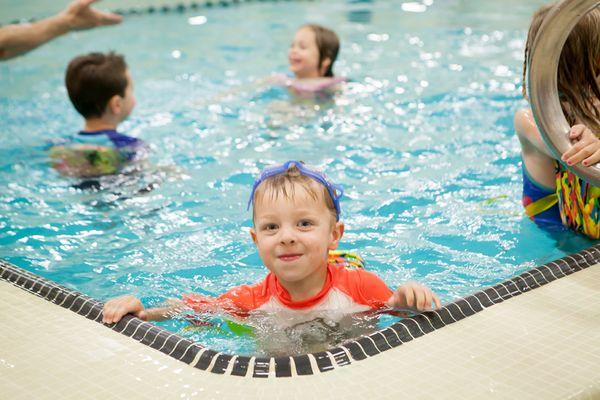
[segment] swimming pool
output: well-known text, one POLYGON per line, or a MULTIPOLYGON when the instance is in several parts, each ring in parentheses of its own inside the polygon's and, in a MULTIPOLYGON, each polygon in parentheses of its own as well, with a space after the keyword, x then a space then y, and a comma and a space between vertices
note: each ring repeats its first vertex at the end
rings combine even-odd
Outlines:
MULTIPOLYGON (((543 232, 523 216, 520 199, 519 147, 512 129, 513 112, 524 105, 520 96, 521 57, 528 17, 538 4, 511 4, 511 15, 504 14, 507 5, 488 1, 478 4, 333 1, 329 2, 245 4, 243 13, 233 8, 216 8, 178 13, 131 16, 123 26, 66 36, 24 57, 0 65, 1 142, 0 213, 0 258, 100 300, 132 292, 151 305, 185 292, 220 293, 232 286, 257 281, 266 274, 249 238, 250 214, 244 209, 254 176, 264 165, 293 158, 322 167, 333 180, 344 185, 347 196, 342 202, 342 217, 347 226, 342 248, 359 250, 369 267, 393 287, 411 278, 433 287, 447 301, 466 295, 530 268, 590 246, 592 242, 572 234, 543 232), (147 182, 132 182, 120 191, 78 191, 47 167, 46 143, 77 131, 82 123, 68 102, 62 81, 67 60, 83 52, 112 49, 125 54, 134 78, 138 106, 122 130, 145 139, 153 148, 152 163, 172 171, 144 178, 161 183, 157 189, 141 195, 135 192, 147 182), (332 26, 342 38, 342 50, 335 71, 352 79, 344 91, 331 102, 296 101, 280 88, 254 88, 251 82, 271 73, 287 71, 286 51, 295 28, 308 20, 332 26)), ((209 347, 224 351, 253 351, 235 339, 206 334, 200 338, 209 347)))

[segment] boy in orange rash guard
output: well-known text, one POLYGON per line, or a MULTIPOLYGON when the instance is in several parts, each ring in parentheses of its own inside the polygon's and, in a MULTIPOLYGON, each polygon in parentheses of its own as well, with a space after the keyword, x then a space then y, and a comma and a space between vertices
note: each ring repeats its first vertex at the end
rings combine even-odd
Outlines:
POLYGON ((361 269, 348 269, 343 266, 328 263, 328 252, 337 248, 344 231, 344 225, 339 219, 340 210, 339 199, 343 193, 341 187, 330 183, 324 175, 296 161, 289 161, 282 165, 266 168, 255 183, 247 206, 253 205, 253 227, 250 232, 264 264, 270 272, 263 281, 255 284, 238 286, 215 298, 196 294, 185 294, 182 300, 163 308, 145 309, 140 300, 130 295, 110 300, 103 307, 103 323, 116 323, 125 315, 130 313, 143 320, 160 320, 168 318, 184 307, 190 307, 200 313, 222 310, 235 316, 242 317, 253 311, 259 311, 303 314, 321 311, 343 315, 387 307, 404 309, 411 308, 422 311, 440 307, 440 299, 426 287, 413 282, 406 283, 393 291, 375 274, 361 269))

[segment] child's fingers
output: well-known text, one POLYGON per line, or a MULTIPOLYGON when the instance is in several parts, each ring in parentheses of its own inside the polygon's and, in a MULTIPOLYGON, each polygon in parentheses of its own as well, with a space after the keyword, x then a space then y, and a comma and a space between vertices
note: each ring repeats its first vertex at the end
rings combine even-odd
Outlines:
POLYGON ((114 307, 110 307, 110 308, 104 310, 103 313, 103 323, 110 324, 117 322, 120 320, 119 313, 119 309, 114 307))
POLYGON ((576 144, 570 149, 565 152, 561 158, 565 162, 569 165, 573 165, 578 163, 582 161, 586 158, 594 154, 595 150, 595 146, 589 143, 581 141, 576 144))
POLYGON ((600 163, 600 149, 598 149, 591 155, 581 162, 585 166, 590 166, 598 163, 599 161, 600 163))
POLYGON ((572 140, 579 138, 585 131, 588 128, 584 125, 578 124, 579 125, 575 125, 570 129, 569 134, 569 138, 572 140))
POLYGON ((434 293, 432 293, 433 299, 434 303, 435 301, 436 309, 442 308, 441 307, 441 302, 438 296, 434 293))
POLYGON ((587 147, 582 149, 578 152, 566 160, 567 164, 570 165, 575 165, 583 161, 594 154, 596 150, 592 147, 587 147))
POLYGON ((405 299, 405 303, 407 307, 413 307, 415 303, 415 299, 414 294, 412 288, 408 287, 403 292, 405 299))
POLYGON ((112 312, 106 309, 106 306, 103 310, 103 314, 102 321, 104 323, 111 323, 108 321, 112 320, 112 312))
POLYGON ((425 294, 422 288, 416 287, 412 290, 414 290, 416 301, 416 306, 417 310, 421 311, 424 310, 425 304, 425 294))
POLYGON ((114 300, 111 300, 104 304, 103 311, 102 310, 103 315, 102 322, 105 323, 111 323, 112 319, 113 319, 114 309, 113 304, 114 306, 114 300))
POLYGON ((147 321, 147 315, 146 311, 142 310, 143 311, 138 312, 135 316, 143 321, 147 321))
POLYGON ((429 310, 431 309, 432 299, 432 292, 427 288, 425 288, 425 293, 424 291, 425 299, 424 306, 424 310, 429 310))
POLYGON ((582 140, 574 144, 568 150, 564 152, 561 158, 564 161, 569 158, 576 154, 583 149, 589 144, 587 141, 582 140))
POLYGON ((130 296, 125 296, 120 298, 110 300, 106 302, 103 308, 103 315, 102 322, 108 324, 116 323, 122 319, 122 317, 131 312, 139 312, 143 310, 143 307, 140 301, 134 297, 130 296))

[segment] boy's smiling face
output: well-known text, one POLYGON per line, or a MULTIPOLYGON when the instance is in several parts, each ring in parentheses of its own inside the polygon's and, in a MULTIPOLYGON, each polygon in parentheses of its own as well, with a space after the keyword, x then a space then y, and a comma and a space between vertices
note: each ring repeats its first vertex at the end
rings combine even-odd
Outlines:
MULTIPOLYGON (((322 196, 322 190, 317 190, 318 195, 315 199, 305 188, 298 184, 294 184, 293 193, 287 197, 279 192, 276 197, 267 192, 258 197, 254 207, 254 227, 251 231, 252 238, 258 249, 260 257, 267 268, 276 275, 283 287, 287 289, 293 300, 302 300, 318 293, 324 284, 327 268, 328 251, 336 248, 343 234, 343 223, 335 221, 322 196)), ((318 183, 314 182, 315 187, 320 187, 318 183)))

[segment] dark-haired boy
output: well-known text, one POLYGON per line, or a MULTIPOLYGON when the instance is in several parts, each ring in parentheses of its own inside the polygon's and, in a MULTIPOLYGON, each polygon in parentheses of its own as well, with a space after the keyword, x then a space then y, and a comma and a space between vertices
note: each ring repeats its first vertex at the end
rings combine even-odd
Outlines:
POLYGON ((124 163, 142 158, 146 153, 146 146, 142 140, 117 132, 118 125, 128 117, 135 106, 132 79, 123 56, 112 52, 106 53, 92 53, 74 58, 67 67, 65 81, 69 97, 74 107, 85 119, 84 127, 77 135, 70 146, 57 146, 50 151, 55 168, 66 175, 85 177, 99 176, 118 172, 124 163))

